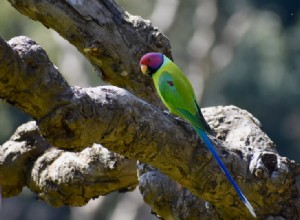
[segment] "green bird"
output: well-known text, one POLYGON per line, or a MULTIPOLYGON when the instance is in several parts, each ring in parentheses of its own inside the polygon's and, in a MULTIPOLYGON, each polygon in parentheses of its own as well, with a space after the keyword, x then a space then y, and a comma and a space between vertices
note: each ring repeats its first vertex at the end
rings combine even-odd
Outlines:
POLYGON ((167 57, 160 53, 152 52, 144 55, 140 61, 140 65, 142 73, 147 74, 152 77, 156 89, 159 96, 170 112, 180 117, 189 122, 211 152, 218 164, 220 168, 228 179, 237 193, 241 200, 249 210, 252 216, 256 218, 256 215, 253 208, 232 177, 226 168, 224 164, 218 155, 211 141, 206 133, 213 135, 213 131, 212 130, 205 120, 203 116, 200 108, 196 101, 194 91, 190 82, 176 64, 174 63, 167 57))

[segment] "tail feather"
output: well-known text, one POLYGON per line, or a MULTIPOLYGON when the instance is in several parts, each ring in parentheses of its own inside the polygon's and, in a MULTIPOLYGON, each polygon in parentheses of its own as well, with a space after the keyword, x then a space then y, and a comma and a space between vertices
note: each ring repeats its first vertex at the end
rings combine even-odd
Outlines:
POLYGON ((248 209, 254 218, 256 218, 256 215, 252 206, 247 199, 240 189, 239 187, 230 174, 226 168, 224 164, 218 155, 211 141, 208 137, 206 133, 202 130, 198 128, 195 128, 198 134, 204 142, 205 144, 209 149, 216 160, 219 166, 232 185, 242 201, 248 209))

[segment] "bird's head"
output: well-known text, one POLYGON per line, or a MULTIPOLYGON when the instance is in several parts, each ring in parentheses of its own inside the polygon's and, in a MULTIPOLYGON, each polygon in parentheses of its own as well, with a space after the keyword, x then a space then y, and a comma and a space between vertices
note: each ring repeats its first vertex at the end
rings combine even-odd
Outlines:
POLYGON ((143 74, 147 74, 151 76, 160 68, 164 61, 164 56, 162 53, 152 52, 150 53, 148 53, 143 56, 140 61, 140 67, 143 74))

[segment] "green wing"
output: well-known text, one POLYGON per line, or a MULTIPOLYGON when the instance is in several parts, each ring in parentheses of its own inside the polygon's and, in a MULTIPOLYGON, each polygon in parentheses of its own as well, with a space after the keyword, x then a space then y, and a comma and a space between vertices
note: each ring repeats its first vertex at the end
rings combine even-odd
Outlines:
POLYGON ((200 128, 208 133, 213 134, 209 126, 206 122, 195 100, 195 96, 192 87, 185 77, 184 75, 179 77, 175 76, 171 72, 163 71, 158 80, 158 87, 160 95, 165 105, 167 106, 171 113, 173 113, 179 116, 187 121, 194 127, 200 128))

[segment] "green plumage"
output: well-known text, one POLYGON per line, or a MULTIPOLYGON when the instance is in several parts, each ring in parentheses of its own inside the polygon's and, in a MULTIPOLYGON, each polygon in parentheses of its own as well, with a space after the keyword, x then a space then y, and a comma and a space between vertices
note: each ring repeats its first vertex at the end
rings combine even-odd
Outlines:
POLYGON ((194 91, 190 82, 178 67, 168 58, 164 55, 164 61, 160 68, 152 75, 156 89, 159 95, 163 102, 170 111, 171 113, 175 114, 188 121, 193 127, 198 128, 205 131, 210 134, 214 134, 211 129, 204 119, 196 100, 195 96, 194 91))

